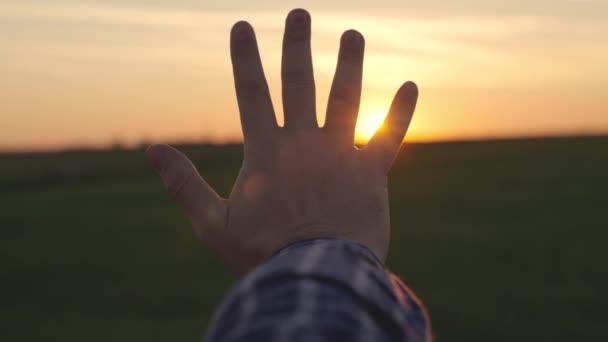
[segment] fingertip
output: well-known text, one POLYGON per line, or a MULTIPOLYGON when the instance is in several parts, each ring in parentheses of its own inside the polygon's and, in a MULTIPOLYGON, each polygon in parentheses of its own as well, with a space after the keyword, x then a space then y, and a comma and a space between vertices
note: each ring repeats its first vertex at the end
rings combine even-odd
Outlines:
POLYGON ((418 95, 418 88, 416 84, 412 81, 406 81, 402 86, 400 90, 400 92, 406 93, 407 95, 417 97, 418 95))
POLYGON ((311 19, 309 12, 304 9, 300 8, 298 8, 291 10, 288 14, 286 20, 288 24, 295 25, 303 25, 309 23, 310 23, 311 19))
POLYGON ((167 146, 164 144, 152 144, 148 146, 145 151, 145 155, 151 158, 154 158, 156 155, 160 153, 164 146, 167 146))
POLYGON ((418 96, 418 88, 416 84, 411 81, 406 82, 400 87, 395 96, 393 105, 396 105, 395 110, 400 111, 404 110, 407 112, 413 112, 417 102, 418 96))
POLYGON ((240 20, 234 24, 231 30, 231 32, 236 33, 242 31, 250 31, 253 29, 250 23, 246 21, 242 20, 240 20))
POLYGON ((238 21, 238 22, 234 24, 231 30, 231 37, 232 37, 237 40, 241 40, 245 39, 249 37, 253 34, 253 28, 251 24, 246 21, 238 21))
POLYGON ((148 160, 157 171, 161 171, 164 159, 165 151, 168 146, 163 144, 152 144, 146 149, 145 154, 148 160))
POLYGON ((343 33, 341 39, 342 43, 348 46, 358 47, 359 46, 363 45, 365 41, 364 37, 361 33, 354 29, 349 29, 343 33))

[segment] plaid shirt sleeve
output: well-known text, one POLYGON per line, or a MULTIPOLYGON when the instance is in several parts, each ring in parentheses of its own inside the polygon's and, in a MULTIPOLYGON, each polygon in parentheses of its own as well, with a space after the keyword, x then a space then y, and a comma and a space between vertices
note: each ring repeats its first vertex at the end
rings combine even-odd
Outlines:
POLYGON ((371 251, 358 243, 337 239, 315 239, 298 242, 284 248, 249 274, 234 287, 227 296, 213 318, 204 341, 208 342, 265 341, 392 341, 423 342, 431 341, 430 324, 426 311, 414 294, 395 275, 384 269, 383 265, 371 251))

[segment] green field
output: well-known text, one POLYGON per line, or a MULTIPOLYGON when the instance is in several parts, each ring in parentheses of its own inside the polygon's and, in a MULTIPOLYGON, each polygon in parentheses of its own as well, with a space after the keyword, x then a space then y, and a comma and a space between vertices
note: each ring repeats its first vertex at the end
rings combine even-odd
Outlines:
MULTIPOLYGON (((407 144, 390 175, 393 239, 388 265, 406 280, 429 307, 437 341, 608 341, 608 137, 591 137, 420 144, 407 144)), ((217 262, 196 244, 188 222, 162 188, 161 183, 144 159, 142 151, 116 151, 102 152, 90 151, 0 156, 0 341, 198 341, 211 314, 233 281, 217 262)), ((222 194, 227 194, 240 166, 241 146, 181 147, 195 161, 204 177, 222 194)))

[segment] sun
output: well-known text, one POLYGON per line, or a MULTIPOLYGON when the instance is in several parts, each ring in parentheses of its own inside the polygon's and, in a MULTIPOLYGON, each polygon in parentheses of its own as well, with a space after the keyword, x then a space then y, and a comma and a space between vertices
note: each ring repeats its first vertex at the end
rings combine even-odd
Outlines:
POLYGON ((355 133, 355 137, 358 142, 367 142, 383 124, 386 114, 382 112, 373 112, 366 115, 360 115, 357 122, 355 133))

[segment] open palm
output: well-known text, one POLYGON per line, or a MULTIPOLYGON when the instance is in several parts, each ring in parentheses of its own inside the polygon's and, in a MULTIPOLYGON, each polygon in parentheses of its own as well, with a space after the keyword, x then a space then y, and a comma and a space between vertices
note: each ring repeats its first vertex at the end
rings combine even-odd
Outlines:
POLYGON ((282 88, 285 127, 278 126, 263 71, 253 29, 246 21, 235 24, 231 33, 231 52, 236 90, 244 136, 244 160, 238 177, 229 198, 223 199, 201 178, 192 163, 181 153, 166 145, 152 145, 146 153, 159 172, 166 186, 189 216, 195 231, 203 243, 237 273, 244 274, 284 245, 304 239, 326 237, 349 239, 367 246, 384 260, 388 251, 390 229, 387 184, 387 174, 405 135, 415 108, 417 93, 416 85, 408 81, 398 90, 384 124, 363 149, 354 147, 354 134, 360 100, 364 49, 363 36, 352 29, 342 35, 337 67, 327 108, 326 125, 319 128, 316 119, 315 89, 310 44, 310 15, 299 8, 288 14, 283 43, 282 72, 282 88))

